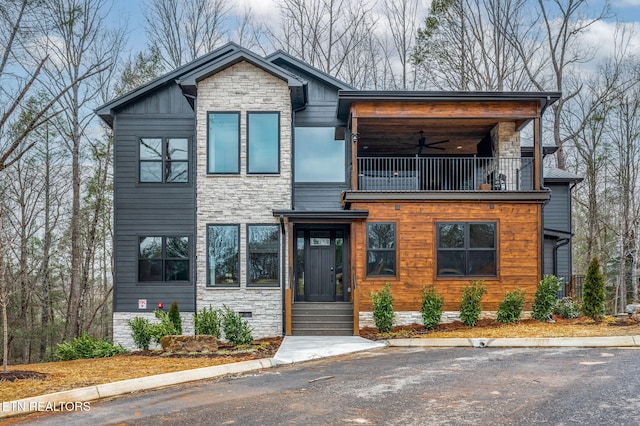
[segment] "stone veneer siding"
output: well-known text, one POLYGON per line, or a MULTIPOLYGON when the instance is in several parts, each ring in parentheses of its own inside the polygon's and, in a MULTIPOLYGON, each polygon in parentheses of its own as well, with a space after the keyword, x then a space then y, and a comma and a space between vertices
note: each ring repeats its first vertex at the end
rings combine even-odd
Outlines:
MULTIPOLYGON (((154 312, 113 312, 113 338, 114 344, 120 344, 128 350, 137 350, 137 349, 133 341, 131 328, 127 322, 135 317, 144 317, 152 323, 160 322, 156 318, 154 312)), ((183 334, 194 334, 194 328, 193 313, 181 313, 182 329, 183 334)), ((155 349, 154 343, 152 341, 149 349, 155 349)), ((168 308, 164 310, 168 312, 168 308)), ((158 349, 160 348, 158 344, 158 349)))
MULTIPOLYGON (((420 312, 416 311, 403 311, 401 312, 394 312, 394 318, 393 325, 400 325, 423 324, 423 320, 420 312)), ((359 313, 359 327, 375 327, 375 323, 373 319, 373 313, 370 311, 364 311, 359 313)), ((460 321, 460 311, 444 311, 441 316, 440 323, 451 323, 456 321, 460 321)), ((480 319, 496 319, 497 311, 482 311, 480 315, 480 319)), ((531 318, 531 311, 523 311, 521 319, 526 319, 531 318)))
MULTIPOLYGON (((251 318, 247 318, 255 338, 278 336, 283 334, 282 303, 282 287, 288 278, 280 276, 280 287, 247 287, 247 231, 246 224, 269 224, 280 225, 278 219, 273 217, 272 209, 291 209, 292 150, 291 145, 291 107, 288 83, 246 62, 240 62, 199 82, 198 87, 196 126, 197 138, 197 210, 196 251, 197 259, 196 306, 198 310, 208 306, 220 309, 224 304, 237 312, 251 312, 251 318), (276 175, 247 175, 247 113, 255 111, 280 111, 280 173, 276 175), (240 175, 207 175, 207 112, 240 112, 240 175), (240 224, 239 271, 240 287, 207 287, 207 245, 206 224, 240 224)), ((280 253, 279 275, 282 275, 282 262, 286 262, 286 253, 280 253)))

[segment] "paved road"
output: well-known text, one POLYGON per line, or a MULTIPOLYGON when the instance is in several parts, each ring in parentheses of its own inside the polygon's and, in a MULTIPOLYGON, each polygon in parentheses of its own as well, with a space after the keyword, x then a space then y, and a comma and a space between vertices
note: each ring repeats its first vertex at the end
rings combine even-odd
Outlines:
POLYGON ((619 425, 640 424, 640 351, 633 349, 448 349, 392 348, 263 371, 255 374, 178 386, 92 404, 90 412, 66 413, 26 418, 30 424, 65 425, 107 424, 150 425, 356 425, 360 424, 389 425, 619 425))

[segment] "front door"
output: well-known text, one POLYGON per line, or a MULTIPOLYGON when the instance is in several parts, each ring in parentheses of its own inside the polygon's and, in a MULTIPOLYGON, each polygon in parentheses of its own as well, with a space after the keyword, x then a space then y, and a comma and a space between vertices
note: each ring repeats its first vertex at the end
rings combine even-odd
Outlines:
POLYGON ((343 268, 346 259, 345 238, 346 233, 344 228, 306 229, 302 228, 296 231, 297 241, 296 282, 296 301, 322 302, 345 301, 346 289, 346 283, 343 274, 343 268))

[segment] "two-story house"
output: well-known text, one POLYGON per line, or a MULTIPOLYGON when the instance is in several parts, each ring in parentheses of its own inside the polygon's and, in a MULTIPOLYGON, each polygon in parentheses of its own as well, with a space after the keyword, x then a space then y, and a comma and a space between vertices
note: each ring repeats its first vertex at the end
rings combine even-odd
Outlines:
POLYGON ((482 309, 494 312, 507 291, 522 287, 530 303, 544 268, 543 206, 552 194, 544 187, 540 122, 545 109, 561 96, 557 93, 397 92, 358 90, 280 51, 264 58, 230 43, 98 108, 98 115, 113 128, 115 141, 114 192, 115 241, 114 340, 132 346, 127 320, 135 316, 151 317, 158 303, 178 302, 188 331, 192 326, 190 313, 208 306, 229 306, 248 320, 256 337, 290 334, 355 334, 361 326, 372 324, 370 293, 391 282, 397 323, 420 322, 421 287, 434 284, 445 299, 446 318, 455 318, 464 287, 473 279, 484 279, 488 290, 482 309), (521 130, 531 125, 530 155, 522 155, 521 130))

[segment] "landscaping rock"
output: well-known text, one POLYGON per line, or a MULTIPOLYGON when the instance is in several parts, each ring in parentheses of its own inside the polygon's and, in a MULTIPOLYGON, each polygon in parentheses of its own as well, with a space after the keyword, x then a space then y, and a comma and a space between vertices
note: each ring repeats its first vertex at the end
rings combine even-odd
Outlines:
POLYGON ((627 306, 626 304, 625 312, 629 314, 636 314, 640 313, 640 305, 636 304, 628 304, 627 306))
POLYGON ((164 351, 175 352, 202 352, 207 351, 212 352, 218 350, 218 344, 216 336, 206 335, 169 335, 161 338, 160 343, 164 351))

